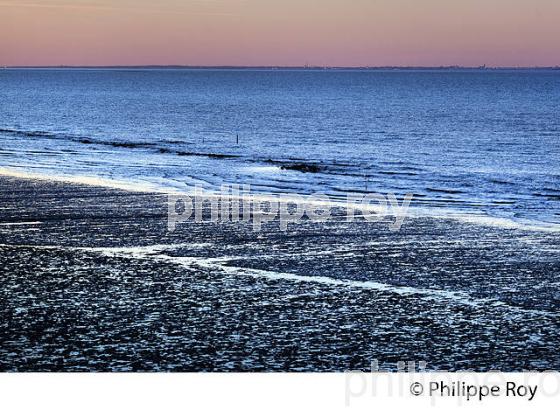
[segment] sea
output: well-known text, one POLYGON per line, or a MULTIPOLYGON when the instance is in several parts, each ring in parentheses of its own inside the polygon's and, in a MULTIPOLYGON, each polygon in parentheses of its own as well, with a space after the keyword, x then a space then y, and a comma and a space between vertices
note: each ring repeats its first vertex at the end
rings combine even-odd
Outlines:
POLYGON ((4 172, 79 179, 87 178, 162 191, 191 191, 197 185, 208 191, 218 191, 223 184, 249 184, 252 193, 270 194, 289 193, 326 195, 337 201, 350 195, 372 193, 414 194, 411 208, 434 215, 461 215, 467 218, 513 223, 518 226, 556 229, 560 227, 560 70, 531 69, 415 69, 176 69, 166 68, 102 69, 0 69, 0 169, 4 172))

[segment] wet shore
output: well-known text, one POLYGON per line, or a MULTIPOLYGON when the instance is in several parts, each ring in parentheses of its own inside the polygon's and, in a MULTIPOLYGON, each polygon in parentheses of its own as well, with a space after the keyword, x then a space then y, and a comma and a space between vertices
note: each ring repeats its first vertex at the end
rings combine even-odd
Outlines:
POLYGON ((407 219, 399 232, 391 232, 384 223, 347 223, 336 219, 320 224, 305 221, 282 233, 275 221, 264 226, 261 232, 253 232, 251 223, 183 223, 173 232, 167 231, 167 196, 157 194, 132 192, 93 186, 0 176, 0 350, 0 371, 328 371, 369 370, 374 360, 382 370, 396 371, 398 361, 425 361, 427 370, 560 370, 560 234, 501 228, 428 217, 407 219))

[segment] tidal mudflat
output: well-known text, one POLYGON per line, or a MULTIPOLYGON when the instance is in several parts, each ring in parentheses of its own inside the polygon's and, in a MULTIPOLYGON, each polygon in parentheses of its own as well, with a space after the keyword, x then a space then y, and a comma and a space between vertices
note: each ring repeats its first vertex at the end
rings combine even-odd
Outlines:
POLYGON ((384 223, 347 223, 335 219, 319 224, 304 221, 283 233, 274 222, 255 233, 250 223, 185 223, 172 233, 167 230, 167 196, 67 183, 0 177, 0 371, 329 371, 368 370, 375 359, 382 370, 397 371, 397 361, 425 361, 427 370, 560 370, 560 237, 558 233, 484 225, 434 217, 408 218, 399 232, 391 232, 384 223))

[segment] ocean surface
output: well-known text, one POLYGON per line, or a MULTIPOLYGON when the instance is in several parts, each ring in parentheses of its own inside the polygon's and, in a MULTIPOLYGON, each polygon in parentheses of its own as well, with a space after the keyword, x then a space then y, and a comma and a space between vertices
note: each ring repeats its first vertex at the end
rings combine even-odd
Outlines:
POLYGON ((253 193, 323 193, 340 200, 350 193, 414 194, 413 208, 439 213, 492 217, 525 225, 560 227, 560 70, 259 70, 113 69, 0 69, 0 167, 5 170, 65 177, 94 177, 162 189, 190 191, 196 184, 215 191, 224 183, 250 184, 253 193))

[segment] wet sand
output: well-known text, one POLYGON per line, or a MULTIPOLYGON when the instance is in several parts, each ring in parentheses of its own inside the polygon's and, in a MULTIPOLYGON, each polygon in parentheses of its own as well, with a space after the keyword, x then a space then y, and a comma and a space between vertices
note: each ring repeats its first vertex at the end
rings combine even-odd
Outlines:
POLYGON ((560 234, 501 228, 428 217, 407 219, 399 232, 389 231, 387 224, 333 221, 318 224, 307 221, 281 233, 277 222, 266 224, 261 232, 253 232, 251 223, 183 223, 171 234, 167 229, 167 199, 165 195, 134 192, 92 186, 0 176, 0 371, 328 371, 369 370, 374 359, 382 370, 396 371, 398 361, 425 361, 428 370, 560 370, 560 234))

